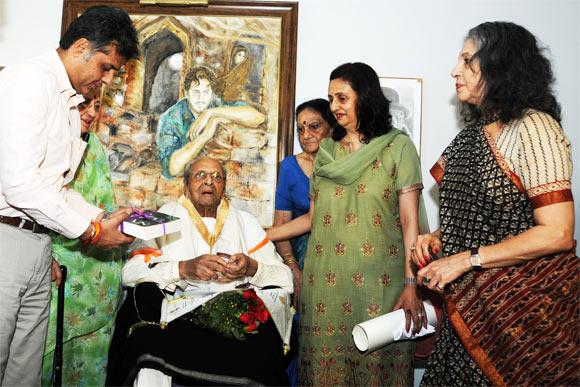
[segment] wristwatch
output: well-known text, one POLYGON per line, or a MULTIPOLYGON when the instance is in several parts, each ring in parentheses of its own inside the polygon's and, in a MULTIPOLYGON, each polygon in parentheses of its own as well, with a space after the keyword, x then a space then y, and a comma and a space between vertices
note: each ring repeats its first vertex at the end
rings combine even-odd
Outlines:
POLYGON ((479 248, 472 248, 470 252, 471 252, 470 259, 470 263, 472 268, 477 271, 481 271, 483 269, 481 261, 481 257, 479 254, 479 248))

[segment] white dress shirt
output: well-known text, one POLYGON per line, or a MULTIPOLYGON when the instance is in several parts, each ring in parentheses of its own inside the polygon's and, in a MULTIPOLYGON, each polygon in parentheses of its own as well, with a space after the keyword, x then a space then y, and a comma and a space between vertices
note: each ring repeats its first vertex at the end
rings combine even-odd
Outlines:
POLYGON ((80 138, 80 118, 77 106, 85 99, 75 91, 71 84, 64 66, 55 49, 14 67, 9 67, 0 72, 0 215, 31 219, 71 239, 81 235, 102 210, 86 202, 80 194, 64 187, 73 178, 86 146, 80 138))

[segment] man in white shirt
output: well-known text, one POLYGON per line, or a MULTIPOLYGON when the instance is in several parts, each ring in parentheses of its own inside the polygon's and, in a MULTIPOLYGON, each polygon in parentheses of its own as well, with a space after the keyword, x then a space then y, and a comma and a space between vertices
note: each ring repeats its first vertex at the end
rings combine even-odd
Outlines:
POLYGON ((113 341, 109 354, 107 385, 127 385, 137 376, 136 385, 171 386, 171 376, 177 378, 177 383, 258 384, 284 385, 288 383, 283 360, 283 341, 289 337, 291 313, 284 313, 289 307, 289 295, 293 289, 292 275, 254 216, 233 207, 224 196, 226 174, 219 161, 209 158, 199 158, 187 167, 184 176, 184 194, 175 202, 167 203, 158 211, 180 218, 181 230, 150 241, 136 241, 132 247, 132 257, 123 268, 122 280, 124 285, 132 288, 118 317, 113 341), (185 299, 199 305, 220 294, 240 288, 256 288, 259 295, 263 287, 281 288, 274 303, 266 302, 273 318, 261 325, 257 334, 247 336, 243 342, 228 338, 188 321, 187 314, 170 322, 166 328, 161 328, 160 318, 167 318, 160 310, 163 299, 174 305, 185 299))
POLYGON ((77 238, 104 249, 115 247, 133 240, 118 231, 119 224, 129 215, 130 209, 120 209, 104 220, 102 210, 86 202, 81 195, 64 187, 73 178, 86 146, 80 137, 80 119, 77 105, 95 94, 103 83, 108 84, 122 65, 138 55, 137 34, 127 13, 117 8, 105 7, 92 7, 74 21, 63 35, 58 49, 13 67, 9 67, 0 72, 0 326, 0 385, 39 385, 42 357, 46 334, 50 295, 51 267, 50 229, 70 238, 77 238))

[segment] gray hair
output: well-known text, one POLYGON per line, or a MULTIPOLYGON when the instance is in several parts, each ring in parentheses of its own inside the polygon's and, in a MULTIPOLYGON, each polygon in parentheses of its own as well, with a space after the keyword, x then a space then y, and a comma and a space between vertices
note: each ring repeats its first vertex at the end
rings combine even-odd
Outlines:
POLYGON ((222 173, 224 177, 224 183, 226 180, 227 176, 225 168, 223 163, 221 160, 213 158, 206 156, 197 156, 197 157, 193 159, 189 162, 186 165, 184 169, 184 189, 186 190, 190 182, 192 175, 192 168, 195 163, 203 159, 208 159, 213 160, 219 163, 221 170, 222 173))

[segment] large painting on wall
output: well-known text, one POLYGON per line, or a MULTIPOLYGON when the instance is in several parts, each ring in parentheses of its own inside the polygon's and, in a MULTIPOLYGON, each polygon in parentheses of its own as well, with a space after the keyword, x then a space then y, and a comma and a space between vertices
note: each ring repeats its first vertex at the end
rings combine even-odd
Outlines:
POLYGON ((418 153, 421 154, 422 97, 422 90, 423 82, 422 78, 379 77, 381 88, 384 94, 390 102, 390 110, 393 126, 404 131, 410 136, 414 143, 418 153))
MULTIPOLYGON (((210 1, 209 6, 180 6, 140 5, 138 0, 125 0, 107 3, 127 10, 138 32, 142 57, 126 63, 111 84, 102 91, 101 116, 97 132, 107 151, 118 205, 154 209, 171 200, 175 200, 183 191, 183 168, 195 157, 206 155, 222 160, 227 170, 226 194, 237 207, 253 213, 265 228, 272 225, 278 161, 292 153, 296 44, 297 2, 210 1)), ((73 19, 85 9, 103 2, 82 0, 64 0, 63 31, 73 19)))

